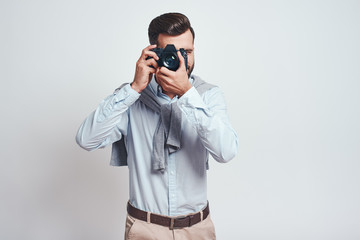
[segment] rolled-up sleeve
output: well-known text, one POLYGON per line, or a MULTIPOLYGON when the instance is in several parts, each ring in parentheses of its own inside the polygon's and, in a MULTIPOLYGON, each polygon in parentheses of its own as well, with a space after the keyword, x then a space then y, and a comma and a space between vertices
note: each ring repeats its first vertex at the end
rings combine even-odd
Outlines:
POLYGON ((94 111, 84 120, 79 129, 76 136, 76 142, 83 148, 89 151, 104 147, 118 140, 127 133, 128 119, 127 109, 139 98, 140 94, 131 88, 130 84, 124 84, 123 86, 115 90, 113 94, 104 99, 94 111))
POLYGON ((219 162, 227 162, 234 158, 238 150, 238 137, 235 131, 232 127, 229 121, 225 100, 223 94, 219 88, 215 87, 207 91, 201 96, 193 86, 189 91, 188 91, 179 99, 178 104, 179 107, 185 115, 188 121, 192 123, 198 134, 204 146, 210 153, 215 160, 219 162))

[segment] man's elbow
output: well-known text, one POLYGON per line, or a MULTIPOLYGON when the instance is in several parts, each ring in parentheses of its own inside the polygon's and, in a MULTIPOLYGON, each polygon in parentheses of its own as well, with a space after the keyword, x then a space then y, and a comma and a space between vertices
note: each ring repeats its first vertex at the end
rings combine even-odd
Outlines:
POLYGON ((237 149, 232 150, 234 151, 229 151, 228 153, 224 153, 221 158, 219 162, 223 163, 227 163, 234 158, 235 158, 235 157, 237 153, 237 149))
POLYGON ((94 147, 91 140, 82 134, 78 132, 75 138, 76 142, 79 146, 85 150, 90 151, 94 150, 94 147))
POLYGON ((78 135, 76 135, 75 139, 77 144, 82 148, 88 151, 90 151, 87 144, 86 143, 82 137, 78 135))
POLYGON ((229 149, 229 147, 227 147, 227 149, 222 151, 219 155, 219 156, 214 159, 220 163, 227 163, 231 160, 237 155, 238 151, 238 144, 236 140, 229 149))

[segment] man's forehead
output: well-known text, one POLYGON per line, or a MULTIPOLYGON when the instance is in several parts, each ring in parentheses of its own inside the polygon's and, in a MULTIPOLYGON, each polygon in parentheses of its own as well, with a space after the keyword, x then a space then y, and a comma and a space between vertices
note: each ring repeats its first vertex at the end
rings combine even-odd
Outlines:
POLYGON ((173 36, 166 34, 159 34, 158 41, 158 47, 164 48, 167 44, 174 44, 177 49, 182 48, 191 50, 194 47, 193 42, 193 37, 190 31, 191 30, 189 30, 184 33, 179 35, 173 36))

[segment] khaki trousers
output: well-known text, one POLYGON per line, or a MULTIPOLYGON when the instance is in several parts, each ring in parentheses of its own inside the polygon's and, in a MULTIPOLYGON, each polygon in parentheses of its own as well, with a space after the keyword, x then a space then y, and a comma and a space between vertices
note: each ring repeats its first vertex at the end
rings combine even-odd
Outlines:
POLYGON ((216 237, 214 225, 209 215, 206 219, 192 226, 179 229, 175 229, 171 230, 167 227, 151 223, 136 219, 129 215, 127 215, 125 231, 125 240, 216 240, 216 237))

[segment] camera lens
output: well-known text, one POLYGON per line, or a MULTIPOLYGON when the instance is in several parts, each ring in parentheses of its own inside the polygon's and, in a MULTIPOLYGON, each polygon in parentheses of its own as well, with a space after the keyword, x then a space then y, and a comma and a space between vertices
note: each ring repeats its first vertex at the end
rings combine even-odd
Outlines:
POLYGON ((163 65, 168 68, 168 69, 176 71, 179 66, 179 61, 177 56, 172 53, 171 54, 167 54, 169 55, 164 56, 163 65))

